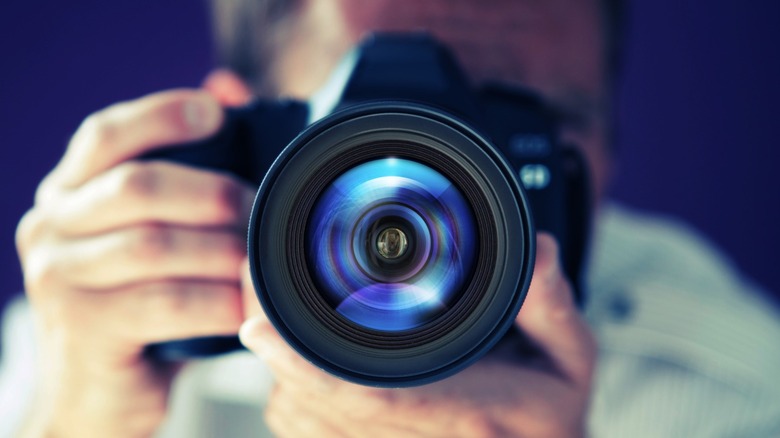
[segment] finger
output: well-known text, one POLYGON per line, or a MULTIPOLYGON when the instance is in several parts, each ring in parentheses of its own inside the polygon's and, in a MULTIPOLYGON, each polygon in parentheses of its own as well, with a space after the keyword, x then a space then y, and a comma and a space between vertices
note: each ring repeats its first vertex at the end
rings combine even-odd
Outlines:
POLYGON ((223 117, 222 109, 214 98, 206 92, 193 90, 173 90, 154 94, 134 100, 113 105, 88 117, 74 135, 62 160, 55 169, 52 177, 59 187, 74 188, 92 177, 117 164, 156 148, 193 141, 213 134, 221 124, 223 117))
POLYGON ((52 211, 53 225, 67 236, 75 236, 93 234, 141 223, 158 222, 194 226, 221 226, 232 227, 244 234, 254 196, 255 189, 227 175, 161 161, 147 162, 130 161, 119 165, 92 179, 78 188, 63 194, 47 207, 52 211))
POLYGON ((541 232, 537 236, 537 254, 534 272, 526 300, 515 322, 554 362, 564 375, 579 384, 589 384, 592 373, 596 350, 595 342, 588 326, 577 310, 573 300, 570 283, 564 278, 561 270, 557 243, 551 235, 541 232))
POLYGON ((238 283, 232 283, 186 280, 172 281, 157 281, 130 285, 107 291, 77 293, 72 299, 71 307, 74 320, 68 326, 79 326, 84 330, 97 330, 119 345, 123 339, 139 347, 149 343, 175 339, 237 333, 243 320, 238 283))
POLYGON ((30 259, 40 257, 53 272, 43 272, 48 276, 60 277, 65 283, 86 289, 107 289, 144 281, 181 278, 233 281, 238 284, 240 280, 240 262, 245 256, 245 240, 233 232, 184 228, 153 224, 122 229, 112 233, 76 239, 60 243, 55 251, 45 246, 38 249, 39 253, 30 255, 30 259))

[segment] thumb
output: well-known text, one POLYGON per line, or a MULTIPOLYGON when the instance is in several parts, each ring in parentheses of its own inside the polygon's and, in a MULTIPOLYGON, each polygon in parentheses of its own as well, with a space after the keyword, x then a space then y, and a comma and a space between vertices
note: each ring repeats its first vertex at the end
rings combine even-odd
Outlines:
POLYGON ((527 336, 533 340, 535 344, 543 350, 565 376, 578 384, 589 385, 595 361, 596 347, 595 341, 587 324, 580 314, 574 303, 571 287, 567 279, 563 275, 560 265, 558 246, 554 238, 546 233, 538 233, 537 238, 537 254, 533 276, 526 300, 515 322, 527 336))

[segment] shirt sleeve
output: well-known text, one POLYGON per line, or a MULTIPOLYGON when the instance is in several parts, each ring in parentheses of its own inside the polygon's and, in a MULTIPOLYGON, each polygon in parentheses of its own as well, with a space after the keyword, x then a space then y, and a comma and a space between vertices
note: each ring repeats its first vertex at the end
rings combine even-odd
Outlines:
POLYGON ((29 412, 35 392, 36 384, 36 350, 34 342, 33 324, 29 307, 25 299, 20 298, 11 302, 5 310, 2 321, 2 353, 0 365, 0 420, 0 438, 12 437, 17 436, 24 420, 29 412))
POLYGON ((630 355, 618 352, 603 352, 596 383, 599 388, 593 400, 589 428, 593 437, 746 437, 780 437, 780 399, 775 395, 747 387, 736 387, 711 378, 697 370, 664 360, 630 355))
POLYGON ((597 437, 780 437, 780 320, 777 309, 754 284, 742 277, 727 257, 694 231, 678 223, 628 212, 612 207, 601 219, 598 244, 594 256, 587 316, 599 342, 599 361, 591 407, 590 430, 597 437))

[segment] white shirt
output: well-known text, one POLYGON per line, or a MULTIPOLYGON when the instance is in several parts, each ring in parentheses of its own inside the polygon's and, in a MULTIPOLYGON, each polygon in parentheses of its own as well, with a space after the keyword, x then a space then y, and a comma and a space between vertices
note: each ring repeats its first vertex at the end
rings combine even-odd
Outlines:
POLYGON ((780 321, 776 309, 710 244, 691 229, 672 221, 640 215, 620 207, 609 206, 599 216, 589 280, 589 299, 586 314, 599 342, 599 359, 589 427, 595 437, 780 437, 780 321))
MULTIPOLYGON (((640 214, 610 204, 601 210, 594 235, 588 282, 587 317, 599 342, 599 359, 589 419, 590 434, 595 437, 780 437, 780 320, 775 310, 759 295, 757 289, 736 272, 732 264, 693 231, 676 222, 640 214)), ((248 353, 239 353, 193 364, 176 380, 170 416, 159 437, 224 437, 271 436, 262 421, 262 411, 272 380, 265 365, 248 353)), ((18 301, 7 312, 3 343, 5 350, 0 374, 0 437, 10 436, 26 410, 33 388, 35 363, 29 307, 18 301)))

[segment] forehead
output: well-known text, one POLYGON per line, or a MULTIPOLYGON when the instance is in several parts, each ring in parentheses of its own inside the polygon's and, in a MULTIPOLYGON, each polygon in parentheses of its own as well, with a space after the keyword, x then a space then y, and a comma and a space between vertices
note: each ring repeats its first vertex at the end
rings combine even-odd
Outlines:
POLYGON ((564 106, 601 105, 604 92, 604 49, 600 0, 335 0, 340 4, 345 23, 355 39, 368 31, 376 30, 395 31, 428 30, 452 48, 472 79, 478 82, 493 80, 524 85, 538 90, 549 99, 564 106))

